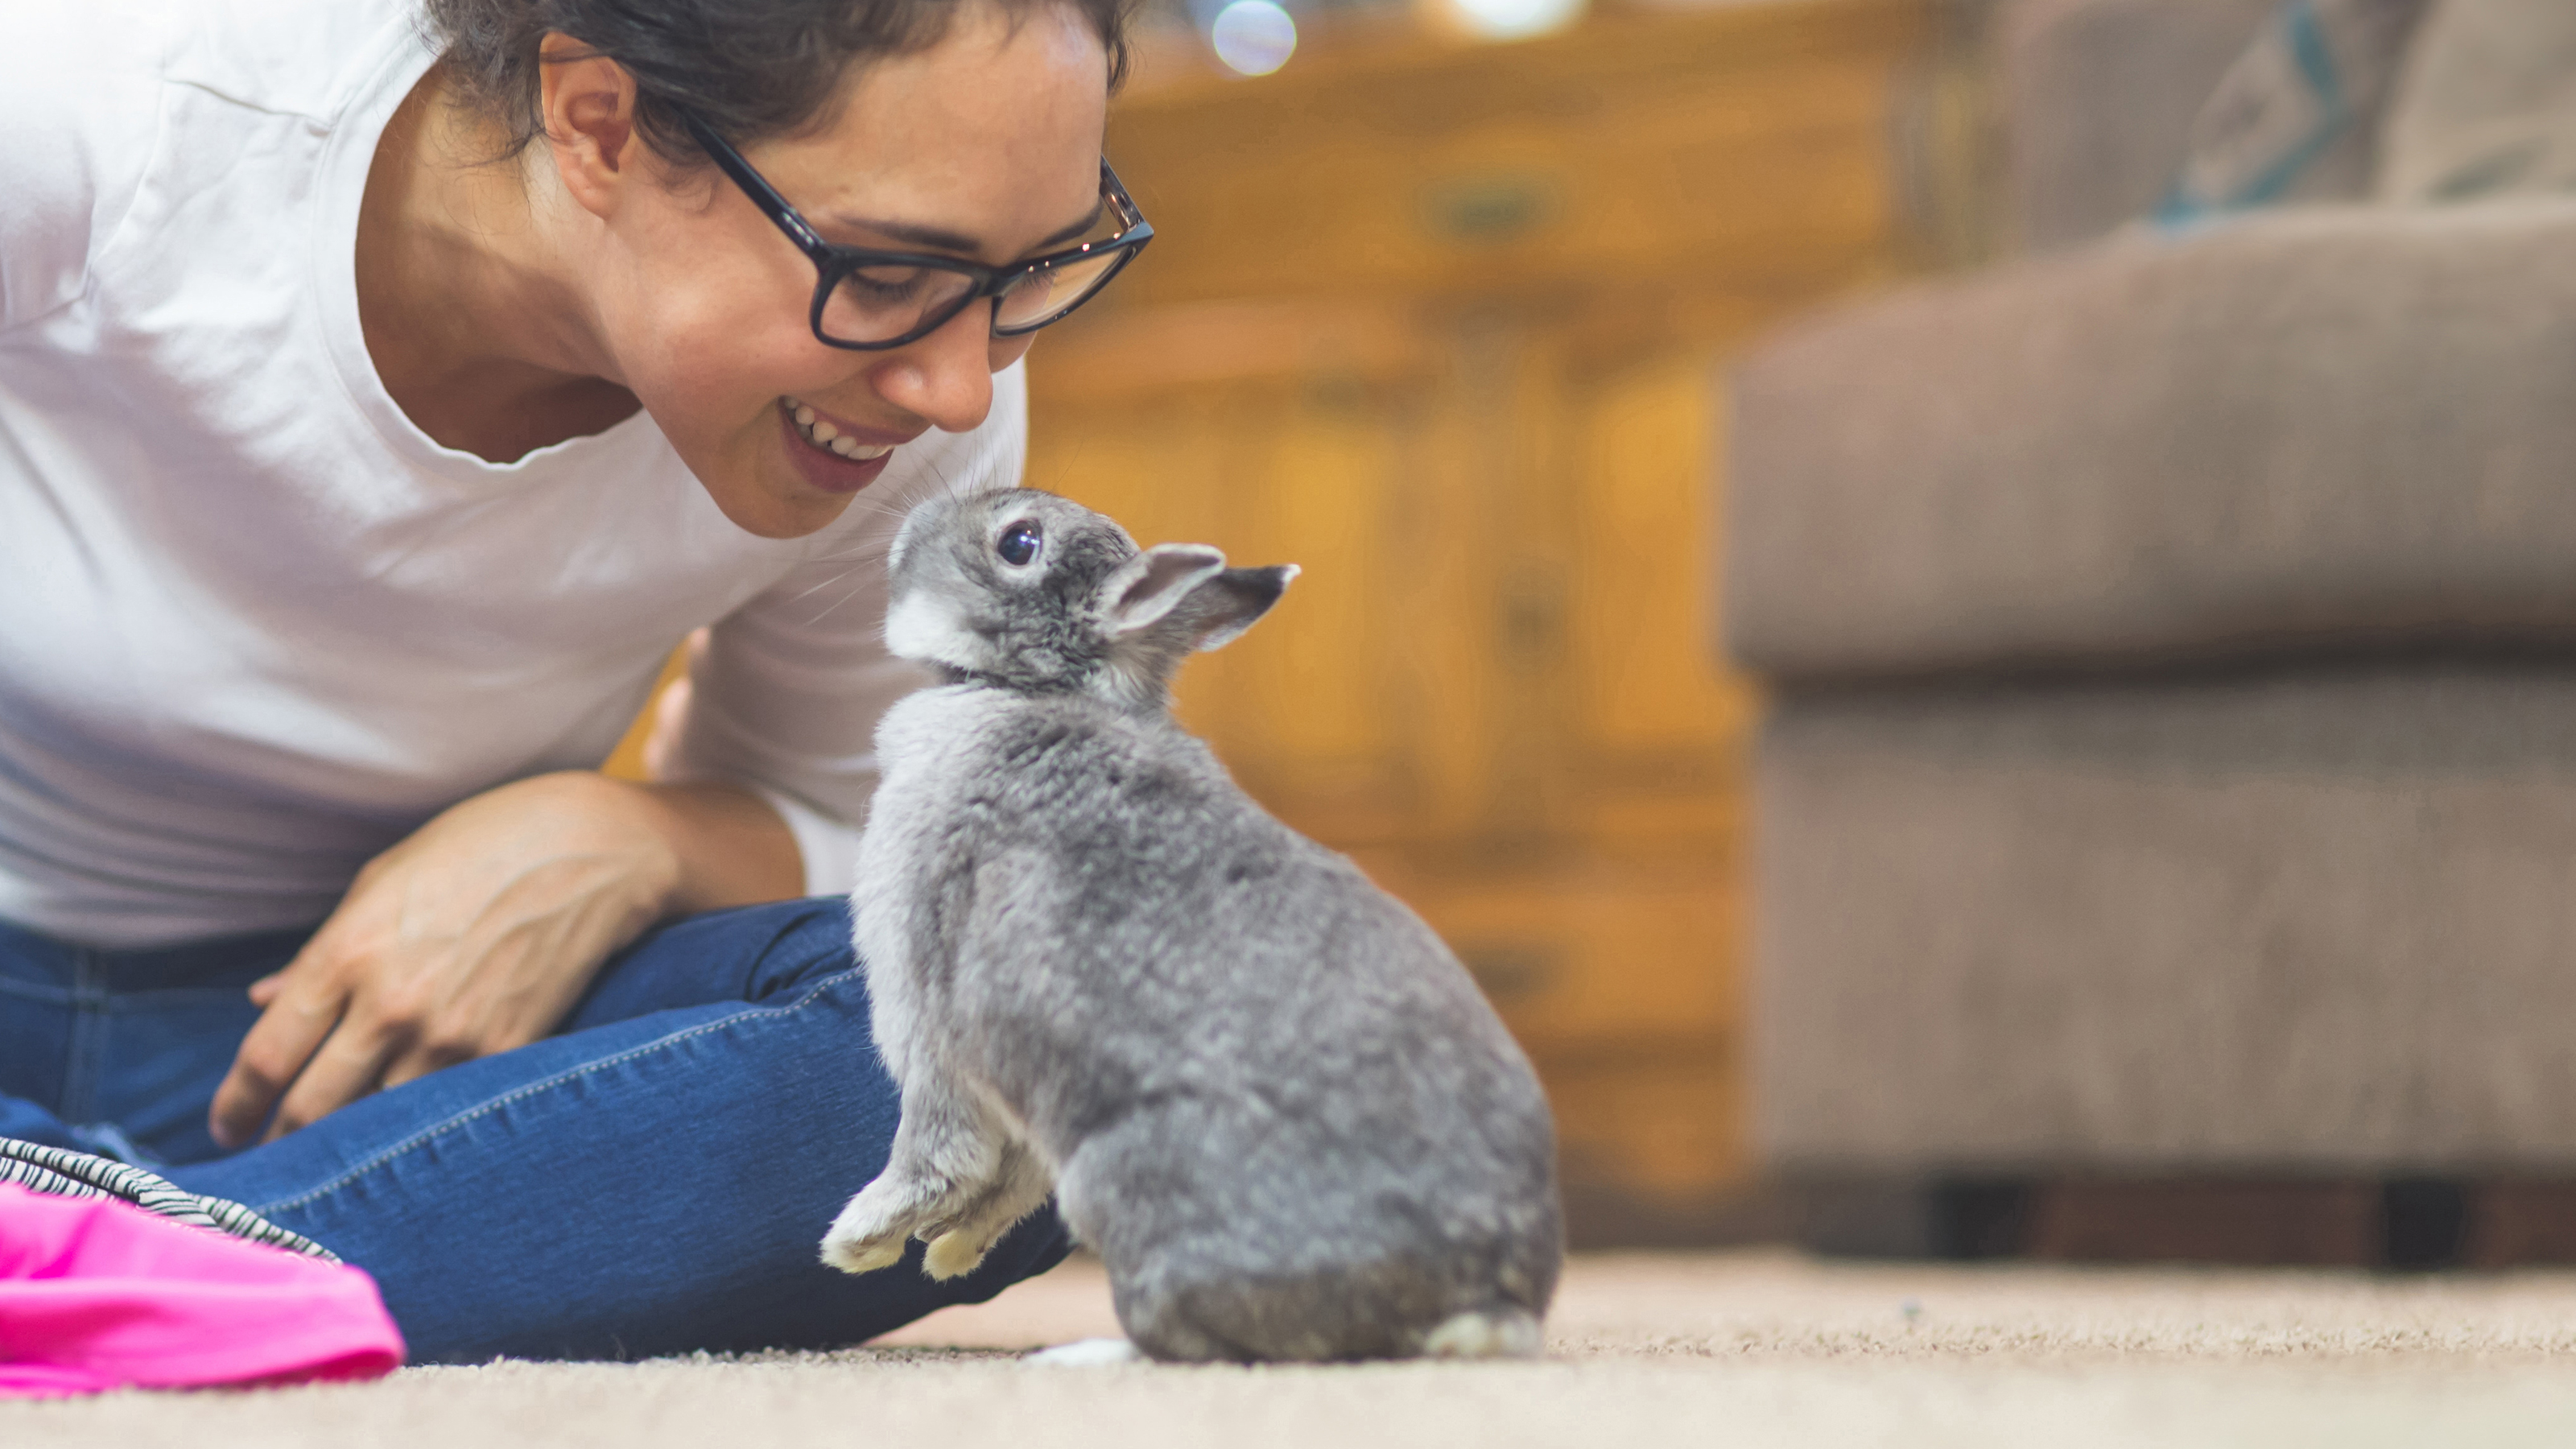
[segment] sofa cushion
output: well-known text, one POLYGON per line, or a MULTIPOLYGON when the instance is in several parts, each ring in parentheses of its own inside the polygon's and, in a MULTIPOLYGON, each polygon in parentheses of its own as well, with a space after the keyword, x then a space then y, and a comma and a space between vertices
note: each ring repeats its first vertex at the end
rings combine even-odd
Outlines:
POLYGON ((2576 7, 2565 0, 2439 0, 2406 64, 2385 128, 2379 197, 2401 203, 2446 203, 2510 194, 2576 190, 2576 7))
POLYGON ((2315 650, 2369 651, 2435 640, 2576 649, 2576 200, 2441 210, 2302 209, 2275 213, 2176 243, 2137 238, 1902 295, 1809 322, 1755 354, 1736 376, 1724 535, 1724 630, 1740 661, 1788 680, 2057 667, 2123 667, 2315 650))
POLYGON ((2012 207, 2022 246, 2046 251, 2094 238, 2149 212, 2171 187, 2197 115, 2222 76, 2272 15, 2280 0, 2015 0, 2004 13, 2000 43, 2003 99, 2009 136, 2012 207))
POLYGON ((2193 122, 2189 151, 2157 218, 2167 226, 2197 222, 2226 213, 2285 203, 2359 199, 2372 189, 2384 103, 2427 0, 2288 0, 2223 77, 2193 122))
POLYGON ((1769 1156, 1800 1171, 2497 1172, 2550 1176, 2576 1164, 2576 667, 2450 665, 2282 671, 2032 689, 1917 689, 1792 697, 1770 719, 1758 760, 1755 886, 1756 1103, 1769 1156))

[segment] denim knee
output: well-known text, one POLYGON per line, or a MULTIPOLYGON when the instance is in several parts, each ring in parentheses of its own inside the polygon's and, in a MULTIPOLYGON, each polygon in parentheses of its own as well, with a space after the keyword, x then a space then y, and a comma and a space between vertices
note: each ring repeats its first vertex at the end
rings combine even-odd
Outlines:
POLYGON ((858 967, 848 898, 832 895, 742 909, 752 936, 766 935, 766 943, 752 960, 746 999, 759 1000, 802 990, 821 979, 858 967))
POLYGON ((634 1018, 656 1010, 724 1002, 762 1003, 797 994, 822 980, 857 968, 848 903, 843 897, 814 897, 705 913, 655 929, 604 964, 587 994, 560 1028, 567 1032, 634 1018))

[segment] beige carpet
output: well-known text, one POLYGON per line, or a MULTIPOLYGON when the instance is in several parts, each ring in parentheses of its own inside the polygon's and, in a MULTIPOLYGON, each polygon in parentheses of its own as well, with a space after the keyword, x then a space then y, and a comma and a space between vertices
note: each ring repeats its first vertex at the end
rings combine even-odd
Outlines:
POLYGON ((1309 1446, 1456 1445, 1993 1446, 2576 1445, 2576 1274, 2394 1278, 2325 1274, 1821 1265, 1778 1254, 1593 1256, 1570 1265, 1545 1363, 1300 1369, 1036 1368, 1005 1351, 1114 1331, 1097 1267, 1077 1261, 986 1306, 950 1311, 876 1345, 836 1354, 567 1366, 520 1364, 411 1370, 374 1385, 245 1393, 113 1396, 68 1404, 0 1405, 0 1446, 434 1446, 457 1449, 526 1444, 656 1449, 660 1446, 849 1445, 1309 1446))

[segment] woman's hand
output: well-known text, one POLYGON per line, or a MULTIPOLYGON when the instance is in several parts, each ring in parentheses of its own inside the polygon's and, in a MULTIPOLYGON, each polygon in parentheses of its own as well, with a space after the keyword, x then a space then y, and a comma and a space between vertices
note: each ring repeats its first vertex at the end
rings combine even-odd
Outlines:
POLYGON ((792 836, 766 803, 721 785, 634 785, 586 771, 519 781, 461 802, 367 865, 329 919, 290 964, 250 989, 263 1010, 214 1099, 209 1124, 219 1144, 244 1144, 268 1121, 272 1140, 374 1091, 459 1062, 524 1045, 549 1034, 575 1004, 606 957, 667 915, 791 897, 802 891, 801 861, 792 836))

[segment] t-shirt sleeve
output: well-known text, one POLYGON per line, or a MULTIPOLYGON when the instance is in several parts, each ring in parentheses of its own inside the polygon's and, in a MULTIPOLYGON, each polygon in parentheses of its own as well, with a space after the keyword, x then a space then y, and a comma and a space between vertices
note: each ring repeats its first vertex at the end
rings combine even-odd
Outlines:
POLYGON ((855 873, 859 827, 877 779, 873 742, 877 720, 897 699, 929 682, 926 672, 885 652, 882 629, 887 600, 883 558, 901 506, 935 488, 981 490, 1018 486, 1025 456, 1026 411, 1024 374, 1018 365, 995 376, 995 400, 989 420, 971 434, 926 438, 909 497, 861 498, 851 506, 855 525, 776 585, 703 632, 692 645, 686 705, 668 725, 668 745, 656 744, 659 773, 669 779, 720 779, 752 789, 775 807, 797 838, 811 895, 849 891, 855 873))
POLYGON ((115 234, 132 205, 148 165, 159 119, 158 26, 121 5, 0 2, 0 160, 0 335, 25 326, 65 307, 83 295, 92 260, 115 234))

